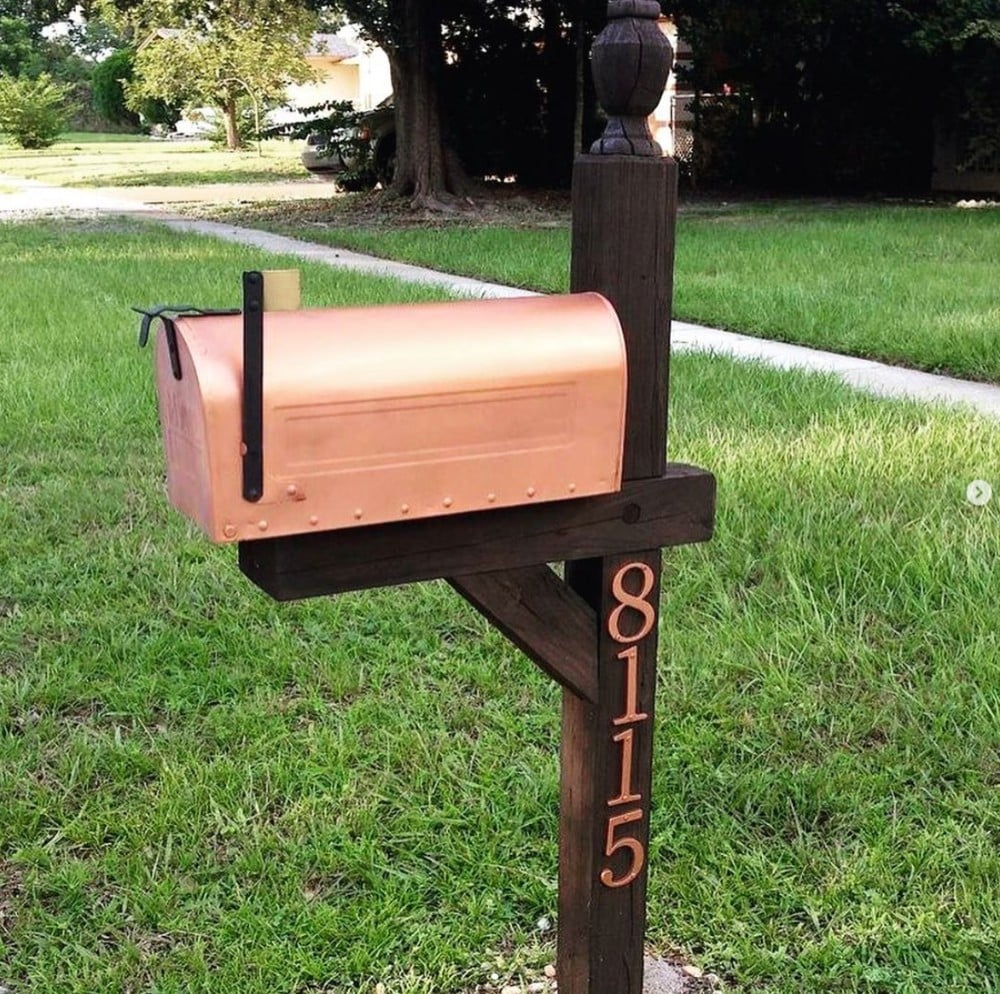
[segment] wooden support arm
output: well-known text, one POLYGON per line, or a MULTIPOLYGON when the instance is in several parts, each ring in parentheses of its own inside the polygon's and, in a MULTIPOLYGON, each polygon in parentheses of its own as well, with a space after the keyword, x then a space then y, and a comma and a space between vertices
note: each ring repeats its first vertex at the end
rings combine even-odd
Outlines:
POLYGON ((515 645, 547 673, 576 695, 593 704, 598 700, 598 671, 597 667, 598 627, 597 613, 546 564, 530 567, 449 578, 448 582, 515 645))

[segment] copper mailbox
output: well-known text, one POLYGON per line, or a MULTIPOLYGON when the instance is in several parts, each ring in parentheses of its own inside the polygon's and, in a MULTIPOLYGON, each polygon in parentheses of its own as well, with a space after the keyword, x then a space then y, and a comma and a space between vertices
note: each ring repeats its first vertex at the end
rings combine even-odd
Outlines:
POLYGON ((260 499, 247 500, 241 483, 243 384, 243 324, 240 314, 177 317, 157 340, 157 386, 171 502, 217 542, 257 539, 593 495, 620 490, 626 395, 626 358, 620 323, 611 305, 597 293, 577 295, 366 308, 277 311, 263 313, 263 368, 260 410, 263 483, 260 499))

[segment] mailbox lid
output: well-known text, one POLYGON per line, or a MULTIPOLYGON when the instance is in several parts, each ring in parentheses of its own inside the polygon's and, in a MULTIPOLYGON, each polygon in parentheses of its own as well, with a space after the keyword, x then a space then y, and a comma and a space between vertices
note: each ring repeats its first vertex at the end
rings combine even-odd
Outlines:
POLYGON ((361 308, 268 312, 264 318, 264 498, 255 504, 243 501, 240 484, 240 397, 242 386, 242 321, 239 315, 186 317, 175 320, 183 379, 172 378, 162 335, 158 342, 160 404, 168 455, 168 481, 173 502, 218 541, 257 538, 609 492, 619 489, 625 400, 625 351, 619 322, 611 305, 597 293, 564 296, 361 308), (171 466, 183 452, 183 466, 171 466))

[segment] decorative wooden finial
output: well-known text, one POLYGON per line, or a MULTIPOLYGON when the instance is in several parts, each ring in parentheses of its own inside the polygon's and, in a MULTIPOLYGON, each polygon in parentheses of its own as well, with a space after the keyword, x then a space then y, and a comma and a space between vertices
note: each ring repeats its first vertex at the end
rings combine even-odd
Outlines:
POLYGON ((608 5, 608 24, 595 41, 592 51, 593 73, 598 98, 609 119, 602 137, 591 146, 591 154, 660 157, 665 153, 652 137, 647 121, 663 97, 673 59, 672 46, 656 24, 661 12, 658 0, 611 0, 608 5))

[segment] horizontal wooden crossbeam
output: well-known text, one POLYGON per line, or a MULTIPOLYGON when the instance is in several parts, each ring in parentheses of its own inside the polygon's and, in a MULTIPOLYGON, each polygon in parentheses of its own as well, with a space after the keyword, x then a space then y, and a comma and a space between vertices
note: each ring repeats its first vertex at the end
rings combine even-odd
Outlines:
POLYGON ((627 482, 619 493, 395 523, 243 542, 239 546, 239 567, 250 580, 277 600, 290 600, 444 577, 452 577, 710 540, 714 528, 715 479, 708 471, 681 464, 671 464, 662 478, 627 482))

